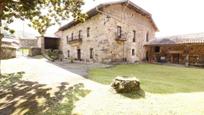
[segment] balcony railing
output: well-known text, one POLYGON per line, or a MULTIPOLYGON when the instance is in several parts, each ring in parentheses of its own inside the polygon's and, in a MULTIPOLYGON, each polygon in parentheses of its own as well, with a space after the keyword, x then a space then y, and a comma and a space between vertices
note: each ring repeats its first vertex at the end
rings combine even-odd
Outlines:
POLYGON ((82 35, 76 35, 78 36, 73 36, 73 38, 69 38, 68 41, 68 43, 73 43, 82 42, 82 35))
POLYGON ((127 39, 127 33, 120 33, 116 32, 115 35, 115 40, 118 41, 126 41, 127 39))

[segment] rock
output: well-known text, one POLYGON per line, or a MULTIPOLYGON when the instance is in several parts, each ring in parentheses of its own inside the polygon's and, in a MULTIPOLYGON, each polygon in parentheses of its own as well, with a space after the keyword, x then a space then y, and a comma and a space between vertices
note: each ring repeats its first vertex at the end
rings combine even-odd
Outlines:
POLYGON ((111 86, 117 93, 128 93, 138 91, 140 90, 140 84, 139 80, 135 77, 121 76, 119 76, 115 78, 112 83, 111 86))

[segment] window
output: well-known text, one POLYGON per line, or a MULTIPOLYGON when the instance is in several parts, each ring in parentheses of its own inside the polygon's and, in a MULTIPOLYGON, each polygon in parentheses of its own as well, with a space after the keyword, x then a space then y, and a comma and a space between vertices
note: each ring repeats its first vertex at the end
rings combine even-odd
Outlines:
POLYGON ((71 40, 75 39, 74 38, 74 33, 72 33, 71 36, 71 40))
POLYGON ((82 30, 79 30, 79 39, 81 39, 81 36, 82 30))
POLYGON ((87 37, 91 36, 90 35, 90 27, 88 27, 87 30, 87 37))
POLYGON ((90 48, 90 59, 93 59, 93 48, 90 48))
POLYGON ((132 56, 136 55, 135 54, 135 49, 132 49, 132 56))
POLYGON ((147 31, 146 36, 146 42, 150 41, 149 40, 149 33, 147 31))
POLYGON ((154 50, 156 53, 160 52, 160 47, 158 46, 157 45, 154 49, 154 50))
POLYGON ((133 30, 133 42, 136 42, 136 32, 137 31, 133 30))
POLYGON ((67 53, 67 57, 70 57, 70 50, 68 50, 67 53))
POLYGON ((66 38, 67 44, 69 41, 69 37, 67 35, 66 38))
POLYGON ((121 26, 117 26, 117 35, 119 38, 120 36, 121 38, 122 30, 121 26))

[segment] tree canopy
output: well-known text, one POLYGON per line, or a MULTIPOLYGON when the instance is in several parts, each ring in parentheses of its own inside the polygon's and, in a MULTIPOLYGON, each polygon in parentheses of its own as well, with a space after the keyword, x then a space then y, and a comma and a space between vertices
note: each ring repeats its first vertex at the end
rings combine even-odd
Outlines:
POLYGON ((70 18, 71 15, 75 20, 82 21, 84 21, 86 15, 82 13, 81 12, 81 7, 84 3, 83 0, 0 0, 0 55, 2 55, 1 52, 2 37, 3 38, 2 30, 9 31, 11 32, 9 33, 14 33, 14 31, 8 27, 8 24, 12 23, 16 19, 26 20, 30 21, 29 26, 31 26, 36 30, 37 30, 42 37, 46 32, 47 28, 57 23, 60 23, 61 20, 65 20, 70 18))
POLYGON ((82 14, 80 9, 83 4, 84 4, 83 0, 0 0, 0 19, 1 27, 5 30, 9 30, 10 32, 14 32, 8 28, 7 24, 11 23, 16 19, 27 20, 31 21, 30 22, 29 26, 31 26, 35 29, 42 35, 44 35, 48 27, 60 22, 61 20, 65 20, 69 18, 70 18, 70 16, 74 17, 74 19, 82 21, 84 21, 85 14, 82 14))

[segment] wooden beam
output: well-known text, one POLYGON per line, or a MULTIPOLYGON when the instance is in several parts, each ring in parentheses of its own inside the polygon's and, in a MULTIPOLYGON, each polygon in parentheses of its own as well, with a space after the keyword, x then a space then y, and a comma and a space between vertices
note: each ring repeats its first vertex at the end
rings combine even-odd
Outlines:
POLYGON ((184 48, 186 56, 185 59, 185 66, 189 67, 187 66, 189 66, 189 58, 190 46, 188 45, 186 45, 185 50, 184 48))

